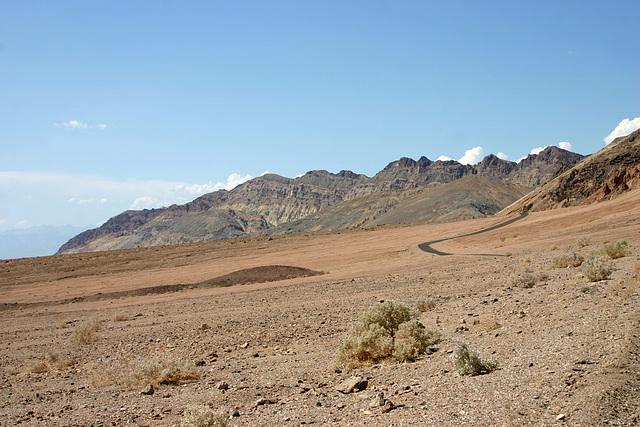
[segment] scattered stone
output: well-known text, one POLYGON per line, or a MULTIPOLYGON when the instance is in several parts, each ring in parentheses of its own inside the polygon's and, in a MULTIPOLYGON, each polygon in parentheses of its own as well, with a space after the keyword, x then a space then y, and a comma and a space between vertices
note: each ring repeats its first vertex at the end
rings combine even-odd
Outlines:
POLYGON ((248 348, 249 345, 248 342, 243 343, 241 346, 240 344, 240 348, 244 349, 248 348))
POLYGON ((148 384, 144 389, 140 391, 140 394, 145 395, 153 395, 155 391, 155 390, 152 384, 148 384))
POLYGON ((269 399, 263 398, 259 398, 255 403, 254 405, 255 407, 260 406, 267 404, 274 404, 278 402, 269 399))
POLYGON ((232 416, 230 417, 239 417, 240 415, 239 411, 236 409, 232 411, 231 411, 230 415, 232 416))
POLYGON ((359 377, 351 377, 339 385, 336 390, 345 394, 353 393, 354 392, 361 391, 366 389, 368 385, 368 381, 359 377))
POLYGON ((207 363, 203 360, 199 360, 195 362, 195 366, 203 366, 207 363))
POLYGON ((385 403, 384 395, 382 392, 378 392, 371 401, 369 406, 373 408, 376 407, 380 407, 384 405, 385 403))
POLYGON ((201 330, 206 331, 206 330, 210 329, 210 327, 207 323, 203 323, 200 327, 201 330))
POLYGON ((387 413, 394 409, 395 407, 395 406, 392 402, 387 400, 382 408, 382 413, 387 413))
POLYGON ((560 421, 565 419, 566 415, 561 413, 562 414, 559 414, 556 418, 557 421, 560 421))
POLYGON ((221 390, 228 390, 229 388, 229 384, 225 381, 219 381, 215 386, 216 389, 221 390))

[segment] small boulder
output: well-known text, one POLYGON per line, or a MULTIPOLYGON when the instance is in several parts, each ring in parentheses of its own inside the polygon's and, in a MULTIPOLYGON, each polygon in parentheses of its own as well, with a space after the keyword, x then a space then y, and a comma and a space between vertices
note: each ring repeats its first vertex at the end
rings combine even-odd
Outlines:
POLYGON ((366 389, 368 385, 368 381, 359 377, 351 377, 340 384, 336 389, 336 390, 345 394, 353 393, 354 392, 361 391, 366 389))
POLYGON ((148 384, 144 389, 140 391, 140 394, 145 395, 153 395, 155 391, 155 390, 152 384, 148 384))

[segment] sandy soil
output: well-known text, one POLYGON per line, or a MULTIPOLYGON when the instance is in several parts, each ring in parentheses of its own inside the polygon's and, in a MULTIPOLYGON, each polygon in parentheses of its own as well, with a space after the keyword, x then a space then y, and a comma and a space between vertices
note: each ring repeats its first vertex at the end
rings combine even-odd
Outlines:
POLYGON ((589 206, 532 214, 503 228, 455 239, 459 236, 490 227, 508 219, 499 217, 445 224, 422 224, 100 253, 0 261, 0 425, 179 425, 186 406, 204 403, 232 415, 229 425, 559 425, 638 425, 640 418, 639 278, 640 274, 640 190, 610 201, 589 206), (433 297, 437 307, 419 317, 427 327, 441 331, 444 340, 414 363, 363 366, 353 370, 335 369, 334 356, 354 321, 371 305, 394 298, 410 303, 420 297, 433 297), (177 292, 110 298, 108 294, 165 285, 196 284, 243 269, 271 265, 285 265, 320 271, 324 275, 216 288, 185 288, 177 292), (603 248, 603 242, 625 238, 630 242, 631 255, 612 261, 616 268, 610 280, 589 284, 579 268, 549 269, 548 265, 556 256, 577 252, 587 257, 603 248), (148 384, 128 384, 127 379, 145 362, 171 359, 191 361, 199 378, 157 385, 153 394, 141 394, 148 384), (482 355, 499 361, 499 369, 484 376, 460 376, 455 369, 451 355, 456 340, 463 340, 482 355), (367 389, 346 395, 335 389, 352 375, 368 379, 367 389), (528 271, 540 277, 533 289, 514 286, 513 276, 528 271), (456 254, 442 257, 420 251, 419 243, 451 238, 433 245, 435 249, 456 254), (99 323, 100 327, 85 345, 73 340, 85 326, 99 323), (577 239, 591 235, 591 245, 578 248, 577 239), (380 392, 392 405, 376 405, 380 392))

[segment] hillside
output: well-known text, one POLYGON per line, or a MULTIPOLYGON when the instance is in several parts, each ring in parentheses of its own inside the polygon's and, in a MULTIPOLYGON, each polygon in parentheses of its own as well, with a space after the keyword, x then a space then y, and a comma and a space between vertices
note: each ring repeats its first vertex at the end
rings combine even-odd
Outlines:
POLYGON ((502 213, 509 214, 514 212, 537 211, 587 204, 610 199, 634 188, 640 187, 640 129, 627 136, 618 138, 598 152, 584 159, 572 167, 565 168, 555 177, 520 200, 504 209, 502 213))
POLYGON ((312 171, 295 179, 269 174, 251 180, 229 191, 222 190, 204 195, 189 203, 157 209, 125 212, 112 218, 100 227, 80 234, 61 247, 58 253, 72 253, 131 248, 248 237, 286 232, 333 229, 382 223, 380 218, 402 202, 431 187, 447 184, 466 176, 476 175, 503 184, 503 189, 478 196, 476 189, 470 188, 466 197, 459 186, 451 195, 456 200, 447 200, 447 192, 438 193, 438 209, 430 209, 430 215, 413 209, 414 215, 400 214, 387 215, 390 221, 408 222, 453 220, 494 214, 523 195, 521 186, 532 187, 549 178, 566 165, 578 162, 583 156, 554 147, 549 147, 541 153, 529 156, 517 164, 489 156, 477 165, 463 165, 454 161, 431 161, 424 156, 418 160, 403 158, 389 164, 372 178, 344 170, 336 174, 325 171, 312 171))

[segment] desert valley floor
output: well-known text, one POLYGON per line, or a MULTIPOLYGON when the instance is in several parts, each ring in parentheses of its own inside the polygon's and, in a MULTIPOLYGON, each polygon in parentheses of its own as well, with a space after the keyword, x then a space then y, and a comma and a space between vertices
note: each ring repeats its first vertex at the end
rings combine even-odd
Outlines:
POLYGON ((117 425, 164 426, 179 425, 186 407, 200 403, 231 415, 229 426, 350 425, 408 426, 439 425, 635 425, 640 424, 640 191, 635 190, 609 201, 586 206, 533 213, 500 229, 456 238, 504 222, 510 217, 495 217, 442 224, 417 224, 106 252, 0 261, 0 425, 104 426, 117 425), (421 297, 433 298, 436 307, 420 314, 421 323, 442 333, 442 340, 414 363, 392 363, 346 369, 335 367, 335 354, 356 319, 370 306, 389 299, 410 303, 421 297), (579 268, 548 268, 557 256, 575 253, 587 257, 601 250, 605 241, 614 242, 627 239, 631 255, 611 261, 616 267, 609 280, 589 283, 579 268), (221 287, 199 287, 194 285, 247 268, 278 265, 298 267, 324 273, 265 283, 254 276, 253 283, 221 287), (177 360, 195 363, 196 378, 150 387, 127 380, 143 363, 155 360, 177 360), (456 340, 463 341, 482 355, 497 360, 499 369, 482 376, 459 376, 451 359, 456 340), (349 393, 339 392, 336 387, 354 375, 369 380, 365 390, 349 393), (538 282, 531 288, 516 287, 513 277, 526 272, 537 276, 538 282), (421 251, 418 244, 443 239, 432 247, 455 255, 439 256, 421 251), (174 292, 148 293, 145 288, 192 284, 174 292), (96 325, 90 340, 78 341, 77 332, 88 325, 96 325), (590 235, 590 245, 578 246, 577 241, 590 235))

